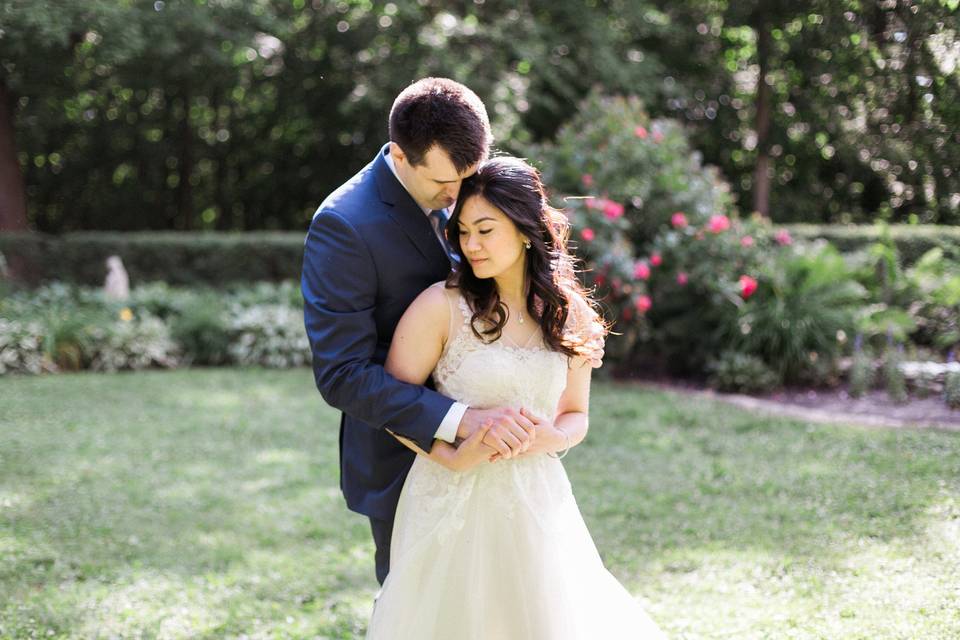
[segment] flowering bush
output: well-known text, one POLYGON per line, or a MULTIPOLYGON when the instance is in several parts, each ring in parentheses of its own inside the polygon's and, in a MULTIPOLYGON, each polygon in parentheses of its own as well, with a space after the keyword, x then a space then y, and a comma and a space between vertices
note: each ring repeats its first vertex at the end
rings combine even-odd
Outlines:
POLYGON ((21 291, 0 299, 0 374, 87 369, 110 371, 151 367, 170 367, 185 364, 256 364, 275 367, 299 366, 310 363, 310 353, 302 321, 302 301, 296 282, 277 284, 263 283, 225 293, 207 289, 187 289, 154 282, 134 289, 125 304, 105 299, 99 289, 76 287, 56 283, 33 291, 21 291))
POLYGON ((279 368, 307 365, 311 360, 311 352, 304 328, 302 310, 283 305, 260 305, 255 307, 245 308, 238 306, 234 311, 229 325, 236 335, 229 349, 232 359, 241 365, 258 365, 279 368))
MULTIPOLYGON (((621 221, 628 240, 638 246, 649 243, 675 211, 683 211, 699 219, 726 210, 731 202, 729 187, 720 180, 716 169, 702 166, 700 154, 691 150, 682 125, 674 120, 664 119, 651 120, 637 98, 608 97, 594 91, 581 103, 575 116, 559 130, 553 143, 530 150, 529 156, 542 162, 545 183, 554 193, 576 197, 594 196, 588 203, 593 211, 608 221, 621 221)), ((587 239, 591 234, 587 227, 582 229, 587 239)))
POLYGON ((109 325, 96 327, 91 330, 93 350, 90 368, 97 371, 114 371, 126 369, 145 369, 153 366, 168 367, 175 367, 179 360, 179 346, 172 340, 168 327, 158 318, 148 315, 136 318, 129 309, 121 310, 118 319, 109 325))
POLYGON ((0 318, 0 375, 13 372, 37 374, 41 373, 48 365, 44 357, 43 344, 43 328, 38 322, 19 322, 0 318))

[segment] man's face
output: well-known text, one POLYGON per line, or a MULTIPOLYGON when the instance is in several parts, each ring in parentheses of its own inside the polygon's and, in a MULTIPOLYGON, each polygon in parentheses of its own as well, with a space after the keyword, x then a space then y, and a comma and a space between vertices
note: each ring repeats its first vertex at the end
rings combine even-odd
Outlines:
POLYGON ((391 143, 390 152, 396 169, 401 181, 415 200, 420 206, 431 210, 451 207, 456 200, 462 181, 476 172, 478 163, 459 173, 447 153, 438 146, 434 146, 425 154, 423 163, 416 166, 411 165, 407 157, 396 143, 391 143))

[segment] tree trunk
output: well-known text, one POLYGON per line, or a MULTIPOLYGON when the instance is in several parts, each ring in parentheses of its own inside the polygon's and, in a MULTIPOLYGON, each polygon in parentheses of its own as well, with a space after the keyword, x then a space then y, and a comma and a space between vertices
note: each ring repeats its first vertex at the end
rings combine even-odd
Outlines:
POLYGON ((14 137, 14 111, 13 98, 4 81, 0 78, 0 231, 24 231, 29 229, 26 214, 25 186, 17 155, 14 137))
POLYGON ((769 70, 771 46, 770 26, 762 10, 756 17, 754 27, 757 32, 757 51, 759 67, 759 75, 757 83, 756 112, 755 126, 757 137, 757 159, 753 180, 754 210, 769 217, 770 173, 772 162, 769 153, 769 134, 771 115, 771 88, 766 79, 769 70))

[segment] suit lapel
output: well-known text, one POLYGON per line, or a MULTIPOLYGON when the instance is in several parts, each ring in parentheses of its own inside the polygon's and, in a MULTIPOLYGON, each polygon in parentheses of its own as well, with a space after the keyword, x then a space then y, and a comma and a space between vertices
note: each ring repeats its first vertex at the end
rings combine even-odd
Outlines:
POLYGON ((389 216, 395 222, 423 256, 431 265, 442 264, 449 264, 449 259, 435 234, 428 218, 395 176, 384 159, 384 153, 388 146, 384 146, 374 164, 375 175, 381 200, 390 206, 389 216))

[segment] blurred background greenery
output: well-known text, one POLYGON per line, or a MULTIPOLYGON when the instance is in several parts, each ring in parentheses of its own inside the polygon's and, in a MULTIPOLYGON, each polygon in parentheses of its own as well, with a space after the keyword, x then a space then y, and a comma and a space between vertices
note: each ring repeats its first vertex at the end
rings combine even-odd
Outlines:
POLYGON ((723 0, 420 0, 411 3, 358 0, 47 0, 1 0, 0 17, 0 229, 28 228, 53 233, 81 230, 215 230, 304 229, 321 198, 370 159, 386 137, 386 116, 393 97, 412 80, 425 75, 449 76, 469 84, 488 105, 499 149, 538 160, 537 145, 551 142, 590 92, 638 97, 652 118, 668 118, 683 127, 704 163, 718 167, 740 211, 761 211, 777 222, 867 222, 960 223, 960 35, 957 28, 958 0, 731 1, 723 0))

